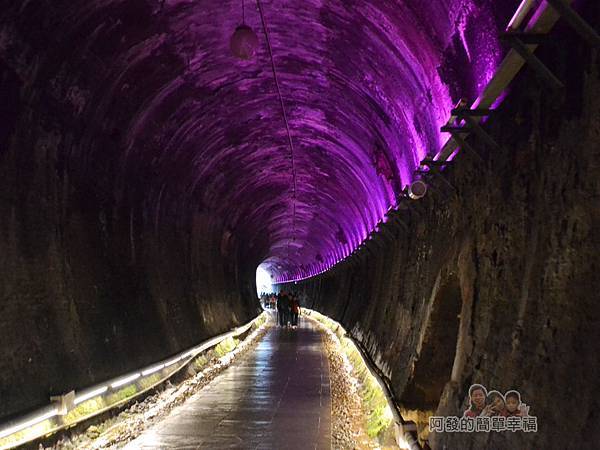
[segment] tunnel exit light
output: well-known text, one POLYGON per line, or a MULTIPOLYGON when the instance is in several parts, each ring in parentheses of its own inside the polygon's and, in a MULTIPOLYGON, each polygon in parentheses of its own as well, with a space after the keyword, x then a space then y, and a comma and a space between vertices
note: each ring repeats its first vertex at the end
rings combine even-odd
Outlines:
POLYGON ((256 281, 257 295, 259 296, 263 293, 269 293, 273 291, 273 288, 271 278, 271 274, 263 266, 259 266, 256 271, 256 281))

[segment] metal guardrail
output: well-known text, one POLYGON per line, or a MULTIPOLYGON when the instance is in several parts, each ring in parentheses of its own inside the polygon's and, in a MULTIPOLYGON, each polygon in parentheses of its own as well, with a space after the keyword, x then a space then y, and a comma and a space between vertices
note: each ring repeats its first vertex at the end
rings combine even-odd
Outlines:
POLYGON ((217 345, 227 339, 238 336, 246 332, 259 320, 263 317, 268 319, 265 311, 253 320, 242 326, 214 337, 176 355, 134 372, 129 373, 79 391, 72 391, 64 395, 51 397, 51 404, 17 419, 0 425, 0 450, 13 448, 73 426, 112 409, 120 407, 166 381, 184 368, 203 352, 217 345), (78 415, 73 415, 80 408, 82 413, 78 415), (74 418, 69 418, 70 412, 74 418))

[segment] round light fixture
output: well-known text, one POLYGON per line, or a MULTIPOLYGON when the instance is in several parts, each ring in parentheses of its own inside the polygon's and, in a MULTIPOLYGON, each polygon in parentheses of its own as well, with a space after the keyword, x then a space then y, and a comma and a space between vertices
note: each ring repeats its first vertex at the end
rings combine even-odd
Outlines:
POLYGON ((414 200, 420 199, 420 198, 424 197, 427 191, 427 184, 421 180, 417 180, 412 183, 409 187, 408 192, 410 198, 414 200))
POLYGON ((254 56, 258 47, 258 38, 255 32, 247 24, 242 24, 237 27, 232 36, 230 42, 230 48, 233 54, 240 59, 247 60, 254 56))

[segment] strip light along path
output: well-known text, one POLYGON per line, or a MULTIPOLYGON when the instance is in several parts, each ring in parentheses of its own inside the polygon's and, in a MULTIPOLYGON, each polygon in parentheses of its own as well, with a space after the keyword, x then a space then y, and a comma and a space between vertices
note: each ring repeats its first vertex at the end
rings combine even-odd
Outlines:
POLYGON ((294 330, 272 327, 255 349, 227 369, 199 392, 173 411, 165 420, 148 430, 128 445, 124 449, 221 449, 228 448, 261 449, 331 449, 331 405, 328 361, 322 344, 321 331, 309 321, 301 317, 298 328, 294 330))

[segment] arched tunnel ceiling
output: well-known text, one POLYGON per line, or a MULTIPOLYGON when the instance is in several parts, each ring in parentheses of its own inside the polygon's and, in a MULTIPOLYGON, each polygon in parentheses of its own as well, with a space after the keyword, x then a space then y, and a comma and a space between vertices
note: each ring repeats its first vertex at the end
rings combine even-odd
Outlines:
POLYGON ((230 232, 244 237, 242 242, 281 279, 289 279, 314 271, 348 254, 382 218, 423 157, 437 152, 446 138, 438 132, 459 96, 474 99, 492 75, 503 54, 497 38, 519 3, 515 0, 377 0, 368 2, 339 0, 262 1, 294 147, 297 189, 294 201, 290 150, 256 2, 246 1, 245 20, 259 35, 259 53, 249 61, 237 60, 229 51, 229 38, 241 19, 241 1, 173 0, 82 0, 53 2, 51 11, 27 0, 11 7, 20 20, 18 25, 36 43, 36 25, 53 30, 54 42, 37 41, 38 48, 51 48, 40 67, 48 67, 47 83, 60 72, 74 75, 68 95, 77 113, 91 124, 83 139, 94 140, 94 131, 112 120, 120 124, 114 132, 119 143, 110 151, 90 144, 88 154, 70 155, 85 165, 104 158, 115 158, 114 171, 139 166, 148 186, 148 199, 161 209, 161 190, 174 187, 201 209, 210 209, 225 218, 230 232))

